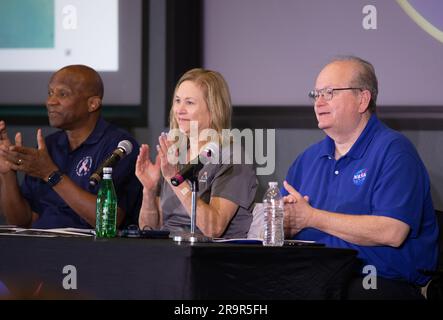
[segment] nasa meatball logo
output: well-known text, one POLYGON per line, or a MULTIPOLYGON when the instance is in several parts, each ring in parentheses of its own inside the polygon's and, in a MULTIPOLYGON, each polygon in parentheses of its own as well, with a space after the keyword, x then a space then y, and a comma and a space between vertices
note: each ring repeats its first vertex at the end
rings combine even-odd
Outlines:
POLYGON ((353 177, 353 183, 358 186, 361 186, 364 182, 367 176, 367 169, 365 168, 366 169, 362 169, 356 172, 353 177))

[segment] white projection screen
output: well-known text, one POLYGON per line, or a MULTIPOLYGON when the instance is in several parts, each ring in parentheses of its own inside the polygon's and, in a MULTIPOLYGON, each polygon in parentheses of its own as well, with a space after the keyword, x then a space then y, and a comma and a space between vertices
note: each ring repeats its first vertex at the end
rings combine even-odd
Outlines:
POLYGON ((440 107, 443 113, 443 0, 415 0, 308 0, 204 0, 204 66, 221 72, 229 83, 234 106, 311 106, 307 93, 313 88, 316 76, 324 64, 337 55, 355 55, 370 61, 375 66, 379 81, 379 94, 378 103, 379 107, 440 107))
POLYGON ((105 87, 104 105, 121 108, 142 105, 142 80, 143 76, 142 59, 143 5, 142 0, 11 0, 0 0, 0 82, 2 86, 0 90, 0 116, 14 114, 14 110, 21 110, 25 107, 32 111, 32 107, 40 108, 43 112, 47 93, 47 83, 52 73, 62 67, 71 64, 83 64, 88 65, 99 71, 104 81, 105 87))

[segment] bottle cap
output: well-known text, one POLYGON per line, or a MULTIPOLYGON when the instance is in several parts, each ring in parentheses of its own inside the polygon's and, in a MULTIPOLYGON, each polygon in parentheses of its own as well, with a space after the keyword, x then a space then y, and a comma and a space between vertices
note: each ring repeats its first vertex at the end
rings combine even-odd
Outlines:
POLYGON ((112 167, 105 167, 104 166, 103 171, 104 174, 108 174, 112 173, 112 167))
POLYGON ((268 183, 269 187, 277 187, 278 186, 278 182, 270 182, 268 183))

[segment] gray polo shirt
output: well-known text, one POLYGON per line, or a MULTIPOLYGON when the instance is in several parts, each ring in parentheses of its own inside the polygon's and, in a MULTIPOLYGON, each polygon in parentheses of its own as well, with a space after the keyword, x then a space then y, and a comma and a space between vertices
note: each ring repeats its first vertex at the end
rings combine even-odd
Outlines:
MULTIPOLYGON (((252 165, 236 164, 209 164, 205 165, 199 173, 199 190, 198 197, 208 204, 212 196, 226 199, 235 203, 239 206, 222 237, 229 238, 246 238, 252 219, 252 209, 257 187, 257 179, 252 165)), ((171 233, 190 232, 190 217, 170 186, 163 178, 160 185, 160 203, 163 214, 163 229, 171 231, 171 233)), ((196 233, 202 234, 201 232, 196 225, 196 233)), ((197 209, 197 217, 199 212, 197 209)))

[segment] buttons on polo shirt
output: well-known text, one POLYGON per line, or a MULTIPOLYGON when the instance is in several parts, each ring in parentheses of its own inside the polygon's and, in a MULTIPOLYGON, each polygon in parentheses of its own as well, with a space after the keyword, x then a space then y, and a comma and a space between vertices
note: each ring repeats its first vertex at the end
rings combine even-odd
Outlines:
POLYGON ((327 157, 329 158, 327 159, 332 160, 332 157, 330 156, 327 157))
POLYGON ((339 171, 337 170, 333 172, 335 173, 333 174, 338 175, 339 173, 339 171))

